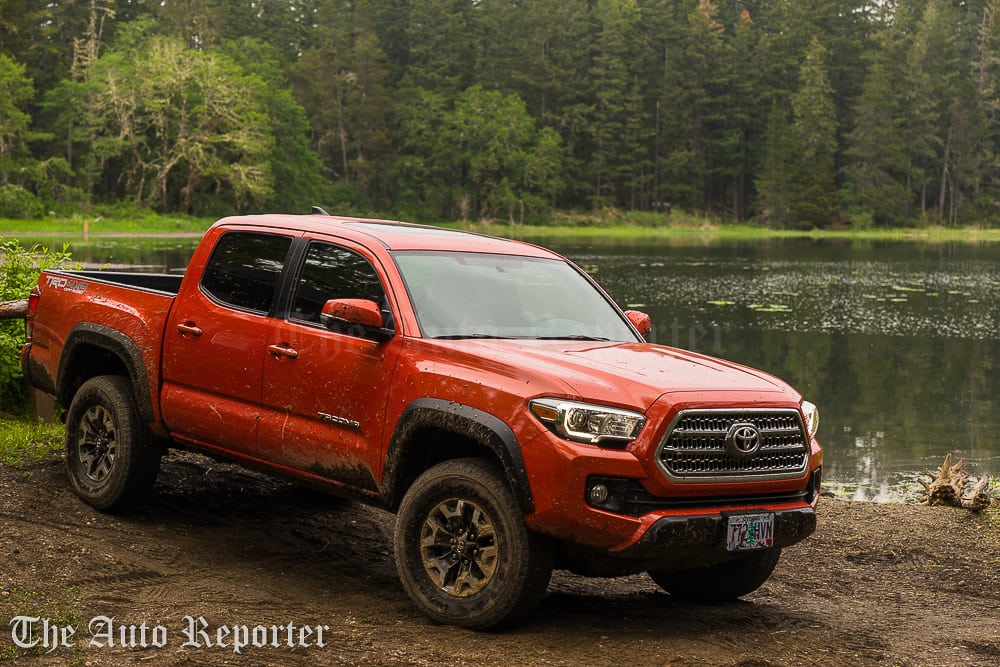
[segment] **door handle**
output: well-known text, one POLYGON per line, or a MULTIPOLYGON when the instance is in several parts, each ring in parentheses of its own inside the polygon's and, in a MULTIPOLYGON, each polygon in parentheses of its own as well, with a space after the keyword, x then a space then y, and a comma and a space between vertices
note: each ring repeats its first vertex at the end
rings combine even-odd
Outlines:
POLYGON ((176 329, 182 336, 184 335, 201 336, 203 332, 201 328, 190 322, 185 322, 177 325, 176 329))
POLYGON ((268 346, 268 350, 274 357, 285 357, 291 359, 297 359, 299 355, 298 351, 286 344, 276 344, 268 346))

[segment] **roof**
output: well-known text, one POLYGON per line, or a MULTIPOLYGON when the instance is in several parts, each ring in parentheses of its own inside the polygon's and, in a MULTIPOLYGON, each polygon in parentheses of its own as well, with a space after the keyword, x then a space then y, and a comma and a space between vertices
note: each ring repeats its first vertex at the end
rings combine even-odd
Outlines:
POLYGON ((396 221, 310 214, 306 215, 268 214, 227 217, 215 224, 242 224, 338 236, 360 242, 375 240, 389 251, 422 250, 447 250, 465 252, 477 252, 542 257, 557 257, 554 253, 528 243, 476 233, 433 226, 396 221))

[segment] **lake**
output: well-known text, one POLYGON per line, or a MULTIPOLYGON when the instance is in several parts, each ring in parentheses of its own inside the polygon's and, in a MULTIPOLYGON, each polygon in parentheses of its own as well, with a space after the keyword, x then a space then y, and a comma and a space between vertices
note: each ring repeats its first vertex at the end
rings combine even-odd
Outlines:
MULTIPOLYGON (((627 244, 579 242, 561 238, 539 241, 570 257, 596 278, 622 307, 645 310, 654 319, 652 341, 702 352, 759 368, 786 379, 821 410, 819 437, 825 448, 825 489, 860 499, 897 499, 916 495, 918 473, 938 467, 947 452, 964 459, 974 475, 1000 472, 1000 418, 992 403, 1000 388, 1000 245, 946 244, 788 239, 743 242, 680 240, 627 244)), ((95 264, 140 265, 147 270, 182 271, 198 239, 100 239, 70 247, 77 260, 95 264)))

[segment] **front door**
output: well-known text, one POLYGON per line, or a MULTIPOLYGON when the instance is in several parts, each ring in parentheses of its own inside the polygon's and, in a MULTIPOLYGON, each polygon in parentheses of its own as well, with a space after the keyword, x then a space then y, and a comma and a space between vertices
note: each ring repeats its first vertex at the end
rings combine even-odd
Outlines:
POLYGON ((378 304, 387 323, 393 318, 380 275, 360 250, 316 240, 310 242, 290 298, 287 318, 273 320, 267 338, 263 378, 263 414, 259 431, 259 456, 279 464, 365 490, 377 490, 372 472, 385 422, 385 410, 393 369, 400 350, 399 336, 381 343, 356 327, 340 330, 326 328, 319 319, 323 304, 329 299, 367 299, 378 304))

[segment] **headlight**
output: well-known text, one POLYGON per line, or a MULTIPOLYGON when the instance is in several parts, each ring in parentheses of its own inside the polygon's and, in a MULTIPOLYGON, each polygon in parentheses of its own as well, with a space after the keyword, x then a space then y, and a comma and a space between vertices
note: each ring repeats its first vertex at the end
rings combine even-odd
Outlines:
POLYGON ((529 402, 529 409, 540 421, 553 427, 559 434, 568 439, 580 442, 595 444, 608 440, 627 442, 636 438, 645 421, 644 416, 634 412, 608 407, 558 399, 534 399, 529 402))
POLYGON ((819 425, 819 414, 817 406, 812 403, 804 400, 801 405, 802 412, 805 419, 805 423, 810 437, 814 437, 819 425))

